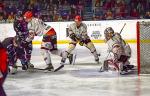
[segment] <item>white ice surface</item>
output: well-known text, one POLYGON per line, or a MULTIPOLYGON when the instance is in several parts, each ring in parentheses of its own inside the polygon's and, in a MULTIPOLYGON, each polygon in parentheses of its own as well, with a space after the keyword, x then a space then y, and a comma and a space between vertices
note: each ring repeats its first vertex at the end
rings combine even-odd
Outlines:
MULTIPOLYGON (((76 61, 77 65, 67 65, 61 70, 55 73, 45 73, 41 71, 36 72, 32 73, 28 72, 25 72, 19 69, 17 75, 8 75, 8 77, 5 82, 4 87, 8 96, 150 96, 150 77, 148 76, 143 76, 139 77, 135 74, 125 76, 121 76, 114 72, 109 72, 99 73, 98 71, 100 67, 100 65, 95 64, 94 59, 91 53, 86 48, 79 46, 78 45, 74 52, 78 55, 76 61)), ((42 68, 46 67, 42 57, 40 53, 39 46, 34 46, 31 63, 32 62, 35 66, 35 67, 42 68)), ((100 59, 102 63, 104 59, 105 59, 108 53, 105 44, 96 44, 97 51, 101 53, 100 59)), ((136 65, 136 48, 135 44, 130 44, 132 49, 133 54, 130 60, 132 64, 136 65)), ((55 68, 58 67, 61 59, 59 56, 55 55, 51 55, 53 64, 55 68)), ((60 45, 57 47, 61 50, 63 50, 68 47, 66 46, 68 45, 60 45)))

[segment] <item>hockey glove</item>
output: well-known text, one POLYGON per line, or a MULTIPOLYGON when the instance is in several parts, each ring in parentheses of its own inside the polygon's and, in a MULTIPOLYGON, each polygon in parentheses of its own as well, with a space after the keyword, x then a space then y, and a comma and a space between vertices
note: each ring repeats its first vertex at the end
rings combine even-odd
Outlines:
POLYGON ((79 44, 81 46, 85 45, 84 44, 84 41, 80 41, 79 44))
POLYGON ((75 34, 73 32, 72 35, 71 33, 69 37, 74 41, 77 41, 77 38, 75 34))

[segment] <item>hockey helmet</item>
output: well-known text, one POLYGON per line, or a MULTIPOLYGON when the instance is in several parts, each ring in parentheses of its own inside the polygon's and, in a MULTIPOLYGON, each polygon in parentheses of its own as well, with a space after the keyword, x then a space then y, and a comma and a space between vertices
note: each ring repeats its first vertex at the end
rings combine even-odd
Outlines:
POLYGON ((18 11, 16 14, 15 19, 20 20, 20 18, 24 17, 23 16, 22 11, 18 11))
POLYGON ((31 11, 27 11, 26 13, 25 11, 24 18, 27 19, 31 19, 33 17, 33 13, 31 11))
POLYGON ((114 34, 114 31, 112 27, 108 27, 104 30, 104 34, 109 34, 107 33, 111 34, 109 33, 114 34))
POLYGON ((81 16, 77 15, 76 17, 75 15, 75 21, 82 21, 82 20, 81 16))
POLYGON ((113 28, 111 27, 107 27, 104 31, 104 33, 106 41, 108 40, 113 36, 114 32, 113 28))

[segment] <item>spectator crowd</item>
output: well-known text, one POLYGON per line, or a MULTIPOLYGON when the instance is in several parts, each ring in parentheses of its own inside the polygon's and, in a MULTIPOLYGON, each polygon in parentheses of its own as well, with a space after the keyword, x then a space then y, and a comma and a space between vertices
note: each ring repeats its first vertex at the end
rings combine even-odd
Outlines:
POLYGON ((111 20, 118 19, 116 20, 133 19, 150 19, 150 0, 0 0, 0 23, 12 23, 14 20, 15 16, 19 10, 20 11, 23 13, 28 10, 32 11, 34 14, 34 16, 42 19, 46 22, 49 22, 54 21, 52 22, 59 21, 72 21, 75 15, 81 15, 84 21, 85 20, 111 20))

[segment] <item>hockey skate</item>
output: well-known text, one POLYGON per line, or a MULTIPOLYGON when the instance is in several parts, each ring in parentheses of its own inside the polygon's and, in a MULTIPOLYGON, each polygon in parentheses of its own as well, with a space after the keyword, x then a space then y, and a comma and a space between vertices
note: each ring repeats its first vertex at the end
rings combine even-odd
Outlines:
POLYGON ((32 69, 33 67, 34 69, 34 65, 29 62, 28 64, 28 68, 32 69))
POLYGON ((34 65, 29 62, 28 65, 28 69, 26 69, 30 72, 33 72, 34 70, 34 65))
POLYGON ((134 70, 135 66, 133 65, 126 65, 127 70, 134 70))
POLYGON ((134 65, 125 65, 124 67, 123 65, 123 69, 120 71, 120 75, 125 75, 129 74, 134 73, 135 69, 134 70, 134 65))
POLYGON ((129 73, 128 72, 127 66, 123 65, 124 64, 119 64, 119 71, 120 75, 124 75, 129 73))
POLYGON ((27 70, 28 68, 28 64, 23 64, 22 66, 22 70, 27 70))
POLYGON ((68 56, 69 62, 69 64, 74 65, 75 63, 76 58, 76 54, 71 54, 68 56))
POLYGON ((95 58, 95 62, 98 64, 100 64, 99 58, 100 54, 97 54, 97 58, 95 58))
POLYGON ((9 66, 9 73, 12 74, 16 74, 17 72, 17 66, 15 65, 13 66, 9 66))

